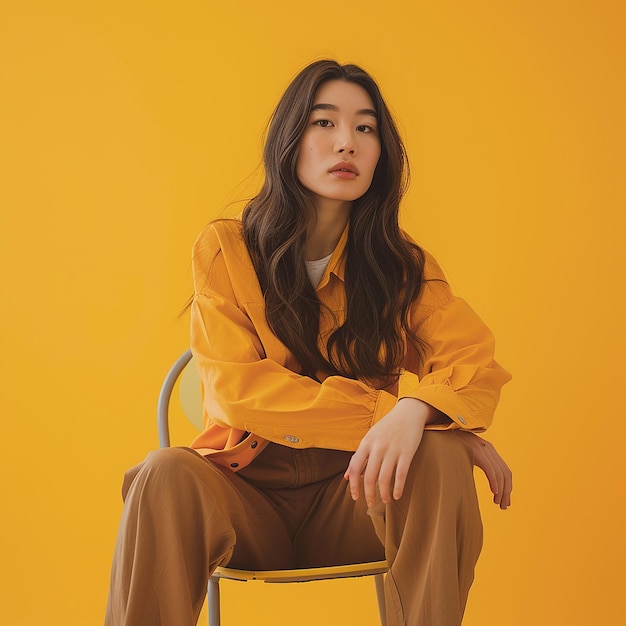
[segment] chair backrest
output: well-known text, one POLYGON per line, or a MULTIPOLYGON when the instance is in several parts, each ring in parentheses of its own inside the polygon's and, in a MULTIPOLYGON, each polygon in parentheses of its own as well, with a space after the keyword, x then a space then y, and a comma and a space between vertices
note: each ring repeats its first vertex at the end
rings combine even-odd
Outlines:
POLYGON ((203 431, 203 407, 200 375, 193 356, 183 370, 179 379, 179 398, 181 407, 186 417, 199 431, 203 431))
POLYGON ((161 447, 170 447, 169 422, 169 411, 172 393, 177 382, 180 378, 179 390, 180 402, 183 411, 189 420, 198 430, 202 430, 202 401, 199 374, 194 362, 190 348, 188 349, 173 364, 165 378, 160 391, 157 407, 157 414, 159 441, 161 447))

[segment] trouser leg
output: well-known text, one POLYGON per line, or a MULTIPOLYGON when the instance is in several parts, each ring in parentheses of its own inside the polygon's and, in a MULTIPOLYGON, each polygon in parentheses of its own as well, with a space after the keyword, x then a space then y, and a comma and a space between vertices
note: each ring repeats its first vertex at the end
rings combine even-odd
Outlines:
POLYGON ((292 562, 291 542, 282 520, 264 495, 233 473, 214 464, 189 449, 171 448, 150 453, 145 462, 127 473, 124 488, 125 504, 112 566, 111 587, 105 622, 106 626, 190 626, 195 625, 203 602, 209 575, 217 566, 229 563, 234 566, 249 568, 270 568, 289 567, 292 562))
POLYGON ((402 498, 370 513, 380 539, 384 541, 389 569, 385 583, 388 626, 457 626, 461 623, 476 564, 482 544, 482 527, 473 477, 473 461, 471 451, 463 441, 452 432, 426 431, 411 466, 402 498))
POLYGON ((295 537, 295 557, 301 567, 351 563, 387 559, 390 568, 385 581, 388 626, 459 626, 482 542, 482 528, 473 478, 473 463, 470 450, 455 433, 427 431, 411 465, 403 497, 385 506, 380 502, 368 510, 363 497, 353 503, 346 481, 340 476, 330 480, 316 492, 309 511, 295 537))
POLYGON ((107 612, 107 626, 195 625, 209 574, 218 564, 253 569, 315 566, 381 559, 383 542, 390 571, 386 578, 387 617, 389 626, 459 626, 483 537, 473 481, 471 452, 455 433, 426 432, 411 466, 403 497, 397 502, 367 510, 362 497, 354 504, 342 475, 295 490, 280 489, 266 495, 244 479, 208 461, 187 449, 162 450, 151 454, 145 463, 127 475, 126 500, 112 571, 112 585, 107 612), (287 531, 284 520, 293 517, 301 521, 287 531))

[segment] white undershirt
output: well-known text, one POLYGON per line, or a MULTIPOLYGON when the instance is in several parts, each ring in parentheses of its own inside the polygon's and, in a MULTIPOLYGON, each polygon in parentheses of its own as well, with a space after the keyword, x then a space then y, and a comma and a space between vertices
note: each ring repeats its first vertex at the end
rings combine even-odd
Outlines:
POLYGON ((317 287, 332 256, 332 253, 327 256, 321 259, 312 261, 305 261, 306 268, 311 282, 314 288, 318 288, 317 287))

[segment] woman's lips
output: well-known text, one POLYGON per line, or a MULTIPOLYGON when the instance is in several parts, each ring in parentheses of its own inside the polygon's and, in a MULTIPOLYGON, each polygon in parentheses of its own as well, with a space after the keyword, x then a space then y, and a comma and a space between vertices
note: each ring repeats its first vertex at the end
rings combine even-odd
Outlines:
POLYGON ((353 179, 357 177, 357 174, 352 171, 346 170, 333 170, 329 173, 337 178, 346 179, 353 179))
POLYGON ((338 178, 345 179, 352 179, 356 178, 359 174, 358 168, 352 163, 341 162, 333 166, 329 171, 330 174, 338 178))

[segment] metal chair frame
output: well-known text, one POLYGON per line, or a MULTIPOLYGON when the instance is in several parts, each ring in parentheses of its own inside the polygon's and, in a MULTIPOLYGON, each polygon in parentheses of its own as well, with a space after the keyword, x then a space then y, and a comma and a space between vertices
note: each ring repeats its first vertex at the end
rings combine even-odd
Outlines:
MULTIPOLYGON (((384 575, 388 569, 386 561, 359 564, 303 569, 253 571, 222 567, 218 567, 210 578, 208 585, 208 626, 221 626, 219 580, 223 578, 240 581, 256 580, 271 583, 303 582, 341 578, 367 576, 374 576, 381 625, 386 626, 384 587, 384 575)), ((164 379, 158 400, 157 413, 159 440, 161 448, 170 446, 169 421, 169 406, 175 384, 192 359, 191 350, 187 349, 175 362, 164 379)))

